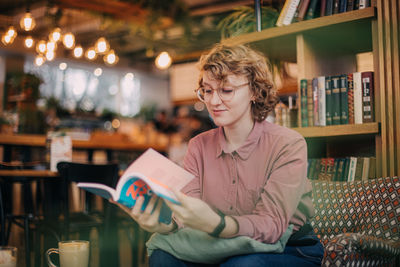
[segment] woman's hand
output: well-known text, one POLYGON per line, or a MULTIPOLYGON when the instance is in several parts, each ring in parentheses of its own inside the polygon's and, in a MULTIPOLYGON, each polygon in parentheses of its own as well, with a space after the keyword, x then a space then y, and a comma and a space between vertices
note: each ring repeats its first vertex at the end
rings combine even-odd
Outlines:
POLYGON ((173 191, 181 205, 175 204, 169 201, 165 201, 172 210, 174 212, 175 218, 181 222, 184 226, 210 233, 216 228, 220 221, 220 216, 205 202, 197 198, 194 198, 186 195, 177 190, 173 190, 173 191))
POLYGON ((174 227, 173 223, 167 225, 159 222, 159 217, 162 204, 162 199, 153 194, 146 207, 144 211, 141 210, 144 202, 144 197, 140 196, 136 201, 135 205, 131 209, 119 203, 113 201, 109 201, 119 206, 123 210, 134 220, 138 223, 141 228, 149 232, 153 232, 166 233, 172 231, 174 227))

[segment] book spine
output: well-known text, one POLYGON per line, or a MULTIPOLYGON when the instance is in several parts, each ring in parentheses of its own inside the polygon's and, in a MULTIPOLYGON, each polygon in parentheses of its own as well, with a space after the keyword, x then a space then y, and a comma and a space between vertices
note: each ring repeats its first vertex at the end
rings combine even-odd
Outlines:
POLYGON ((333 176, 335 171, 335 159, 333 158, 327 158, 326 173, 326 178, 328 181, 332 181, 333 180, 333 176))
POLYGON ((354 72, 353 75, 353 86, 354 94, 353 92, 354 102, 354 122, 355 124, 359 124, 363 123, 362 100, 362 87, 361 72, 354 72))
POLYGON ((299 8, 298 21, 300 21, 304 20, 306 14, 310 3, 310 0, 303 0, 302 4, 299 8))
POLYGON ((340 0, 339 7, 339 13, 343 13, 346 12, 347 8, 347 1, 349 0, 340 0))
POLYGON ((295 12, 291 23, 292 23, 300 21, 298 20, 299 14, 300 9, 304 1, 305 0, 300 0, 295 12))
POLYGON ((332 102, 332 125, 339 125, 340 123, 340 93, 339 80, 339 76, 332 76, 331 79, 332 83, 331 84, 331 88, 332 92, 331 96, 332 102))
POLYGON ((299 0, 291 0, 287 11, 282 22, 283 25, 290 25, 291 23, 297 8, 298 4, 299 4, 299 0))
POLYGON ((307 79, 302 79, 300 82, 300 91, 301 97, 300 95, 301 103, 301 123, 302 127, 308 127, 308 123, 307 106, 307 79))
POLYGON ((321 158, 320 161, 320 167, 318 177, 317 179, 320 180, 327 180, 326 174, 327 166, 327 158, 321 158))
POLYGON ((345 74, 340 76, 340 115, 340 123, 343 124, 348 124, 348 100, 347 75, 345 74))
POLYGON ((318 108, 319 110, 318 95, 318 80, 317 78, 313 78, 312 81, 313 103, 314 110, 313 108, 313 110, 314 126, 319 126, 319 116, 318 108))
POLYGON ((347 157, 345 159, 344 157, 343 170, 342 174, 341 176, 341 180, 339 181, 346 181, 348 180, 348 176, 350 163, 350 159, 351 158, 347 157))
POLYGON ((276 23, 276 26, 281 27, 279 26, 283 26, 283 20, 285 17, 287 11, 289 7, 289 5, 291 1, 292 0, 286 0, 283 6, 279 16, 276 23))
POLYGON ((326 100, 325 98, 326 106, 326 125, 332 125, 332 96, 331 91, 332 93, 331 86, 331 78, 330 76, 326 76, 325 79, 325 88, 326 100))
POLYGON ((353 11, 354 9, 354 0, 347 0, 347 6, 346 11, 353 11))
POLYGON ((325 76, 320 76, 317 78, 318 94, 318 110, 319 126, 326 126, 326 101, 325 82, 325 76))
POLYGON ((355 180, 355 173, 356 169, 357 159, 356 157, 350 157, 349 171, 348 172, 347 181, 350 181, 351 182, 355 180))
POLYGON ((315 12, 318 0, 311 0, 310 3, 305 19, 305 20, 312 19, 314 18, 315 14, 315 12))
POLYGON ((377 178, 376 175, 376 159, 375 157, 371 157, 370 160, 370 164, 369 168, 368 177, 369 179, 373 179, 377 178))
POLYGON ((362 93, 363 99, 362 97, 363 103, 363 122, 373 122, 374 120, 374 109, 373 107, 374 103, 373 98, 374 92, 373 94, 374 89, 373 78, 373 72, 363 72, 361 73, 362 81, 362 89, 363 87, 362 93))
POLYGON ((353 80, 353 73, 351 73, 347 75, 348 93, 348 123, 350 124, 354 124, 354 99, 353 80))
POLYGON ((327 0, 326 6, 326 10, 325 15, 328 16, 333 14, 333 1, 335 0, 327 0))
POLYGON ((332 177, 332 181, 337 181, 338 171, 340 160, 339 158, 335 158, 334 161, 333 173, 332 177))
POLYGON ((358 10, 359 8, 359 1, 361 0, 354 0, 354 10, 358 10))
POLYGON ((311 80, 307 80, 307 110, 308 120, 308 124, 310 127, 314 126, 314 119, 313 112, 314 108, 313 97, 312 82, 311 80))
POLYGON ((364 162, 364 158, 362 157, 357 157, 357 159, 355 171, 354 180, 362 180, 363 168, 364 162))
POLYGON ((320 15, 321 17, 325 16, 326 10, 326 4, 327 0, 321 0, 320 11, 320 15))
POLYGON ((361 180, 368 180, 369 175, 370 163, 370 159, 369 157, 365 157, 363 158, 363 162, 362 175, 361 180))
POLYGON ((357 9, 364 9, 368 7, 369 5, 369 0, 359 0, 359 8, 357 9))
POLYGON ((333 0, 333 14, 338 14, 339 12, 340 0, 333 0))

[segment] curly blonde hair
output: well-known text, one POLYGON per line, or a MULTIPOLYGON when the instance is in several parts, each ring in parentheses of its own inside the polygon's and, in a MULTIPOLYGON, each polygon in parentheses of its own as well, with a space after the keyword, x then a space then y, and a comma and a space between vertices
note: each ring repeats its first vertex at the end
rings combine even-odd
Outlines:
MULTIPOLYGON (((201 74, 205 71, 209 72, 214 79, 225 82, 228 75, 230 74, 246 76, 249 82, 250 89, 254 97, 254 101, 252 101, 251 109, 253 119, 260 122, 266 119, 269 112, 273 110, 278 100, 277 91, 273 81, 272 74, 268 66, 266 58, 260 53, 244 45, 240 45, 232 46, 220 44, 216 44, 208 54, 202 55, 199 61, 199 67, 201 74)), ((202 86, 202 79, 200 75, 199 86, 202 86)))

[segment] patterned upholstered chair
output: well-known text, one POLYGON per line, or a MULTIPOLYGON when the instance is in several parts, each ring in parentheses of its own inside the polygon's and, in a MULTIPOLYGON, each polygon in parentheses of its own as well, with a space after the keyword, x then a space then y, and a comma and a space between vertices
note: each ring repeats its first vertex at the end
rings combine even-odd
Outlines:
POLYGON ((313 181, 313 198, 316 211, 316 215, 311 223, 316 234, 319 235, 325 248, 325 253, 322 266, 400 266, 400 180, 397 176, 389 178, 382 178, 365 181, 345 182, 313 181))

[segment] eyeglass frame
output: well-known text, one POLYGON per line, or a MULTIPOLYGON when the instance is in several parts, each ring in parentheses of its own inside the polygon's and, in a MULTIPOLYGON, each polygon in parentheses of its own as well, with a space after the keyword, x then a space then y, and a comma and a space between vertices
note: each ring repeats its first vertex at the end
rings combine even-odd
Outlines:
MULTIPOLYGON (((214 89, 215 88, 210 88, 213 92, 214 95, 214 91, 217 91, 218 96, 221 100, 222 101, 229 101, 233 99, 235 95, 236 90, 237 90, 246 85, 248 85, 251 83, 249 82, 235 86, 233 85, 231 85, 233 90, 233 94, 231 98, 227 100, 223 100, 219 92, 223 89, 224 89, 224 86, 214 89)), ((199 86, 198 88, 194 90, 196 94, 200 101, 204 102, 209 102, 211 99, 207 101, 206 100, 201 98, 199 94, 200 89, 206 87, 203 85, 204 86, 199 86)))

